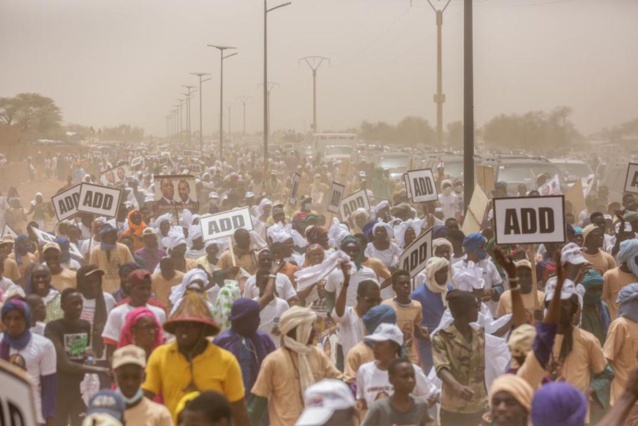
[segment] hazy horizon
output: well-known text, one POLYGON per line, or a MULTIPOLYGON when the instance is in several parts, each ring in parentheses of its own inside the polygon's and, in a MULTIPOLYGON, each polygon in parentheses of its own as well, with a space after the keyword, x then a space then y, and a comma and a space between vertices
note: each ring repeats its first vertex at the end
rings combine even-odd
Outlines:
MULTIPOLYGON (((99 127, 126 124, 143 127, 149 135, 165 136, 167 115, 185 90, 181 85, 198 85, 191 72, 212 72, 212 80, 204 84, 204 131, 207 135, 218 130, 219 52, 206 44, 237 45, 239 54, 225 62, 225 104, 232 103, 232 130, 239 131, 242 122, 240 96, 251 96, 247 104, 247 132, 262 130, 263 2, 254 0, 172 1, 128 0, 102 1, 59 0, 52 2, 29 0, 1 0, 0 5, 0 50, 4 62, 0 70, 0 98, 34 91, 53 99, 62 111, 64 122, 99 127)), ((318 130, 356 128, 363 120, 394 123, 409 115, 424 117, 435 127, 437 109, 432 99, 436 89, 436 16, 425 0, 393 0, 293 0, 293 4, 269 14, 269 80, 278 83, 271 96, 271 131, 283 128, 306 132, 312 122, 312 72, 299 58, 315 55, 329 57, 332 64, 323 64, 318 73, 318 130)), ((584 135, 638 117, 638 25, 638 0, 474 0, 475 121, 478 128, 497 114, 524 113, 531 110, 549 110, 562 105, 572 107, 574 124, 584 135)), ((443 42, 444 123, 463 119, 463 1, 453 0, 444 15, 443 42)), ((199 93, 191 103, 193 131, 199 129, 199 93)), ((286 1, 268 0, 271 7, 286 1)))

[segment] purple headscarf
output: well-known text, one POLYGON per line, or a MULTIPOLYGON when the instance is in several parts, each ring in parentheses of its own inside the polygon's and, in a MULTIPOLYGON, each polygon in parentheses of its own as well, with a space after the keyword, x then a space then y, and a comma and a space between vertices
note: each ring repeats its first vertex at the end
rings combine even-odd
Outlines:
POLYGON ((26 347, 31 339, 31 335, 30 328, 32 319, 31 306, 23 299, 18 297, 14 297, 7 300, 2 307, 0 314, 3 322, 8 313, 13 310, 17 310, 21 312, 25 319, 26 325, 24 332, 18 336, 12 337, 5 331, 3 334, 3 338, 0 344, 0 359, 7 361, 9 360, 10 349, 22 350, 26 347))
POLYGON ((565 382, 552 382, 541 387, 536 393, 532 402, 531 415, 533 425, 554 426, 584 426, 588 408, 588 402, 584 394, 573 386, 565 382))

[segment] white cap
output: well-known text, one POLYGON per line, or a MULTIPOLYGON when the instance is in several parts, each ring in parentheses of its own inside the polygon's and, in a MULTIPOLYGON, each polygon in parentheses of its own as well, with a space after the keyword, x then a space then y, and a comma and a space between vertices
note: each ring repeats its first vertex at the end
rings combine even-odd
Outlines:
POLYGON ((376 342, 393 341, 399 345, 403 345, 403 334, 400 328, 394 324, 390 324, 382 323, 376 329, 373 334, 365 337, 365 339, 376 342))
POLYGON ((305 407, 295 426, 319 426, 323 425, 331 418, 335 411, 347 409, 355 407, 355 401, 352 392, 348 386, 341 381, 333 379, 325 379, 314 384, 306 389, 304 397, 305 407))
POLYGON ((562 248, 561 253, 561 263, 570 263, 574 265, 584 264, 589 263, 583 256, 581 247, 574 243, 569 243, 562 248))
MULTIPOLYGON (((574 295, 579 296, 579 303, 581 298, 584 294, 584 287, 580 285, 577 286, 573 281, 569 279, 565 279, 562 289, 561 294, 561 300, 565 300, 569 299, 574 295)), ((557 277, 550 277, 545 286, 545 301, 551 301, 554 296, 557 283, 557 277)))
POLYGON ((114 351, 112 359, 112 368, 115 369, 127 364, 133 364, 138 366, 142 368, 146 368, 146 357, 144 349, 134 345, 128 345, 118 349, 114 351))

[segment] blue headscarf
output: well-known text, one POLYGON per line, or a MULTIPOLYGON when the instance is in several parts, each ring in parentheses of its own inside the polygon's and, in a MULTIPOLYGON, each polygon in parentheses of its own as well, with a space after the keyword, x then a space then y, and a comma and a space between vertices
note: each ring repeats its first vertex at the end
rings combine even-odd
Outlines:
MULTIPOLYGON (((105 234, 109 233, 114 231, 117 232, 115 228, 111 225, 107 223, 103 225, 100 231, 101 238, 102 237, 103 238, 105 234)), ((108 244, 106 243, 102 240, 100 243, 100 248, 105 251, 109 252, 115 249, 117 244, 118 243, 112 244, 108 244)))
POLYGON ((622 288, 619 293, 617 298, 617 302, 619 305, 618 317, 624 317, 634 322, 638 322, 638 283, 633 283, 622 288))
POLYGON ((24 241, 29 239, 30 238, 26 235, 22 234, 16 237, 14 244, 14 251, 16 264, 19 266, 23 264, 22 255, 19 253, 18 248, 19 246, 24 243, 24 241))
POLYGON ((31 334, 30 330, 32 319, 32 314, 30 305, 23 299, 18 297, 14 297, 7 300, 2 307, 0 314, 3 322, 8 313, 13 310, 17 310, 21 312, 25 318, 26 324, 24 332, 18 336, 12 337, 5 331, 3 334, 3 338, 0 344, 0 359, 7 361, 9 360, 10 349, 13 348, 17 350, 21 350, 25 348, 31 339, 31 334))
POLYGON ((392 324, 396 324, 397 320, 396 311, 391 307, 387 305, 377 305, 368 310, 363 316, 362 319, 366 328, 367 332, 370 334, 374 332, 379 325, 383 323, 392 324))
POLYGON ((531 420, 534 425, 551 426, 584 426, 588 408, 588 402, 584 394, 573 386, 565 382, 553 382, 545 385, 538 389, 533 399, 531 411, 531 420))
POLYGON ((638 255, 638 240, 634 238, 635 239, 626 240, 620 243, 620 249, 617 255, 618 264, 623 265, 621 264, 626 263, 631 272, 638 278, 638 265, 635 260, 638 255))
POLYGON ((60 262, 63 263, 67 263, 69 262, 71 257, 70 254, 70 240, 67 238, 62 237, 58 237, 54 239, 54 242, 58 244, 61 250, 60 258, 60 262))
POLYGON ((476 253, 479 259, 484 260, 487 256, 487 242, 484 236, 480 233, 473 233, 466 236, 462 243, 464 251, 467 253, 476 253), (480 244, 481 245, 485 246, 481 249, 479 249, 480 244))
POLYGON ((448 233, 448 229, 443 225, 437 225, 432 228, 432 239, 445 238, 446 238, 448 233))

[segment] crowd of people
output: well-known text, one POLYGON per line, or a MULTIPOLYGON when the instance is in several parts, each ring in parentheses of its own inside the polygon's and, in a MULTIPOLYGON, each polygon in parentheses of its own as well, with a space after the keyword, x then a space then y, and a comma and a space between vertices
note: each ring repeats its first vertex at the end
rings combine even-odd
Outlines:
MULTIPOLYGON (((238 154, 225 162, 202 158, 150 156, 135 167, 121 167, 128 176, 115 185, 125 194, 114 218, 81 213, 62 221, 53 220, 51 203, 38 193, 26 211, 15 188, 2 198, 3 220, 16 234, 5 233, 0 242, 1 359, 24 369, 31 379, 38 425, 88 425, 183 426, 220 425, 359 425, 525 426, 638 425, 638 202, 628 193, 619 204, 591 194, 584 212, 567 212, 565 244, 496 245, 491 211, 478 229, 463 227, 463 184, 438 173, 439 202, 411 204, 407 188, 373 165, 344 162, 307 164, 295 156, 261 164, 250 154, 238 154), (205 241, 200 224, 203 215, 249 207, 253 226, 235 229, 233 237, 205 241), (186 208, 162 209, 155 176, 191 176, 196 183, 186 208), (327 212, 331 182, 347 183, 346 194, 365 189, 372 207, 357 209, 347 217, 327 212), (432 252, 423 271, 402 270, 401 254, 426 231, 432 233, 432 252), (289 204, 293 172, 300 175, 298 204, 289 204)), ((120 165, 79 155, 70 161, 49 160, 46 167, 70 175, 61 192, 80 182, 101 182, 99 175, 120 165)), ((505 183, 498 182, 494 196, 504 195, 505 183)))

